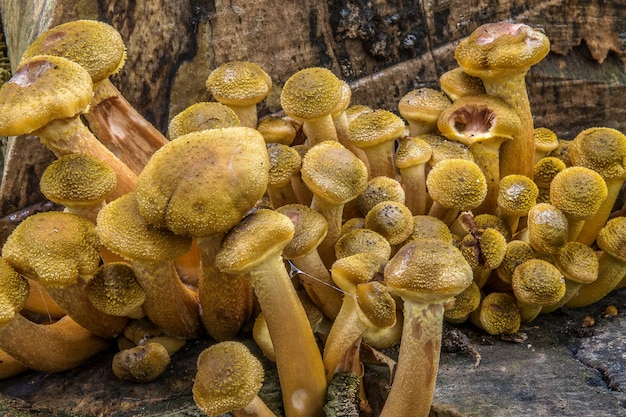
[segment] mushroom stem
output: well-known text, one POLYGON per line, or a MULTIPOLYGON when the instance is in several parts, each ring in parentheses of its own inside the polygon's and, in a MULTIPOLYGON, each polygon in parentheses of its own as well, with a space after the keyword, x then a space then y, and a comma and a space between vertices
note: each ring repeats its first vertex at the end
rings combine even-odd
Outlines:
POLYGON ((398 358, 398 366, 394 376, 392 386, 382 411, 380 417, 412 416, 416 417, 429 416, 434 390, 439 361, 444 310, 443 303, 424 303, 413 301, 404 304, 404 318, 403 331, 398 358))
POLYGON ((169 142, 164 135, 145 119, 122 95, 107 77, 106 78, 94 85, 94 96, 88 112, 84 114, 90 128, 99 140, 137 175, 139 174, 153 153, 162 146, 169 142))
POLYGON ((357 305, 354 295, 346 294, 343 299, 343 305, 334 321, 329 334, 327 340, 333 342, 325 344, 323 358, 326 371, 326 375, 328 382, 332 379, 339 364, 351 345, 360 338, 367 327, 361 319, 355 313, 357 305))

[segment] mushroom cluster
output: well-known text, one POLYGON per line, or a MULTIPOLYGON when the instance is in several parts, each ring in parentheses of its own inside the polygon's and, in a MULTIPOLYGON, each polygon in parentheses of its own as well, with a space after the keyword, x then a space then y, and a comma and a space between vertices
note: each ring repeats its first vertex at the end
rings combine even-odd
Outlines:
POLYGON ((233 61, 217 67, 205 83, 215 102, 196 103, 173 118, 166 139, 130 106, 107 78, 124 64, 124 46, 117 31, 105 23, 80 20, 55 27, 32 43, 12 78, 0 88, 0 135, 34 134, 59 157, 41 179, 45 196, 66 206, 66 211, 31 215, 15 229, 2 248, 0 285, 0 354, 13 364, 0 375, 5 378, 24 370, 61 371, 75 366, 117 340, 120 351, 111 364, 119 378, 146 383, 158 377, 187 339, 207 337, 219 343, 200 355, 193 394, 201 410, 212 415, 231 410, 236 415, 274 415, 256 395, 263 381, 260 366, 248 350, 231 340, 251 330, 262 352, 276 364, 286 417, 322 417, 326 408, 330 380, 346 372, 362 377, 358 351, 363 343, 380 350, 399 343, 398 362, 381 416, 427 416, 432 402, 444 320, 454 323, 469 321, 490 334, 516 333, 521 324, 566 305, 572 308, 592 304, 626 282, 626 217, 610 216, 626 174, 626 136, 612 128, 590 127, 571 140, 558 139, 547 127, 534 127, 525 85, 526 72, 549 52, 549 42, 544 33, 523 24, 505 22, 483 25, 458 45, 454 54, 459 66, 440 77, 441 90, 422 88, 409 92, 398 104, 398 113, 350 103, 350 86, 325 68, 305 68, 289 77, 280 93, 283 112, 258 118, 256 105, 272 90, 272 78, 254 63, 233 61), (44 346, 55 346, 54 358, 41 359, 44 346))

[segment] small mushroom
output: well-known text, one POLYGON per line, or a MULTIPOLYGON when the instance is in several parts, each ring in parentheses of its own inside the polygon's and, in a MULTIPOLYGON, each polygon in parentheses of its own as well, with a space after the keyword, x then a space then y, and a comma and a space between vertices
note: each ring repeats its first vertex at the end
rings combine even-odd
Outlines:
POLYGON ((260 120, 258 124, 257 129, 263 136, 266 143, 280 143, 287 146, 291 145, 296 137, 296 130, 293 124, 284 118, 271 116, 269 116, 260 120))
POLYGON ((500 187, 497 199, 497 207, 494 213, 505 221, 512 233, 516 232, 519 226, 520 218, 525 217, 530 209, 535 205, 538 194, 538 189, 535 183, 529 177, 522 175, 516 175, 508 175, 500 179, 500 187))
POLYGON ((413 217, 411 212, 404 204, 393 201, 382 201, 369 210, 365 218, 365 227, 374 231, 385 237, 389 242, 392 247, 397 249, 410 235, 413 229, 413 217))
POLYGON ((426 207, 429 203, 429 199, 426 188, 426 166, 432 155, 432 148, 427 142, 418 137, 407 137, 400 140, 395 156, 395 165, 398 169, 402 183, 405 189, 405 203, 414 215, 422 215, 426 213, 426 207))
POLYGON ((145 344, 122 350, 114 355, 112 362, 112 371, 121 381, 144 382, 149 382, 154 380, 162 374, 170 363, 170 356, 166 348, 158 343, 150 342, 145 344))
POLYGON ((556 149, 559 143, 558 138, 555 132, 545 127, 536 127, 533 132, 535 147, 535 164, 537 164, 541 159, 545 157, 551 152, 556 149))
POLYGON ((470 317, 473 323, 486 332, 491 335, 512 334, 516 333, 519 329, 521 324, 521 317, 519 308, 516 299, 508 293, 498 292, 491 292, 483 298, 478 309, 473 312, 470 317))
POLYGON ((398 103, 398 112, 409 123, 409 136, 413 137, 425 133, 433 133, 437 131, 437 120, 441 112, 451 104, 450 98, 442 92, 428 87, 423 87, 409 92, 402 97, 398 103))
POLYGON ((208 129, 235 127, 240 126, 240 122, 235 112, 229 107, 218 102, 199 102, 189 106, 174 116, 170 121, 168 128, 168 136, 171 141, 180 136, 190 133, 208 129))
POLYGON ((289 146, 277 143, 270 143, 266 145, 269 158, 269 177, 267 185, 267 191, 272 207, 275 209, 288 204, 294 204, 298 203, 298 198, 292 186, 292 179, 299 174, 302 163, 302 159, 300 155, 296 150, 289 146))
POLYGON ((386 201, 393 201, 399 203, 404 204, 405 200, 405 192, 403 186, 398 180, 390 178, 386 176, 378 176, 369 180, 364 190, 354 201, 355 204, 360 214, 364 216, 375 206, 380 203, 386 201))
POLYGON ((133 268, 128 264, 124 262, 108 262, 99 267, 85 286, 85 293, 90 302, 98 309, 104 313, 119 316, 125 316, 133 318, 140 318, 144 316, 144 312, 142 306, 146 298, 145 292, 137 281, 133 268))
POLYGON ((540 313, 543 306, 555 304, 565 295, 565 280, 562 273, 551 263, 541 259, 530 259, 517 266, 514 271, 511 282, 514 294, 517 299, 520 312, 521 322, 526 323, 532 321, 540 313))

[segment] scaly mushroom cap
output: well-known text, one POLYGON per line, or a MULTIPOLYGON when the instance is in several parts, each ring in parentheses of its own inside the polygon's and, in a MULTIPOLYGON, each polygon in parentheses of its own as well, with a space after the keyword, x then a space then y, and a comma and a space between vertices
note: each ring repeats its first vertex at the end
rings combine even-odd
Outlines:
POLYGON ((583 166, 598 172, 604 179, 626 178, 626 137, 620 132, 614 129, 600 127, 586 129, 579 133, 571 143, 570 148, 570 157, 574 165, 583 166))
POLYGON ((600 249, 623 262, 626 262, 626 217, 616 217, 616 218, 609 220, 599 232, 596 242, 600 249))
POLYGON ((598 276, 599 262, 598 257, 593 249, 589 246, 579 242, 567 242, 554 257, 554 263, 564 275, 566 279, 583 284, 589 284, 595 281, 598 276))
POLYGON ((0 89, 0 135, 12 136, 30 133, 44 126, 55 119, 73 117, 83 112, 91 102, 93 85, 91 78, 86 70, 79 65, 65 58, 52 56, 35 56, 22 62, 9 81, 5 82, 0 89))
POLYGON ((525 71, 543 59, 548 53, 550 49, 549 40, 545 34, 524 24, 517 24, 509 22, 498 22, 485 24, 476 29, 470 36, 461 41, 455 50, 455 57, 460 66, 466 73, 483 79, 509 72, 525 71))
POLYGON ((337 259, 350 256, 359 253, 364 252, 377 257, 387 260, 391 254, 391 246, 385 237, 372 230, 371 229, 355 229, 346 233, 340 237, 335 246, 335 253, 337 259))
POLYGON ((472 282, 466 289, 454 298, 454 304, 450 307, 446 307, 444 311, 444 318, 449 322, 458 324, 464 322, 472 312, 476 310, 480 306, 481 294, 479 287, 475 282, 472 282))
POLYGON ((113 252, 128 259, 153 262, 160 262, 166 260, 172 260, 186 253, 191 247, 191 239, 186 236, 177 235, 166 229, 158 229, 150 226, 140 213, 135 193, 128 193, 106 205, 99 213, 97 219, 97 231, 102 241, 103 245, 113 252))
POLYGON ((391 201, 403 204, 405 203, 405 192, 400 182, 387 176, 378 176, 369 180, 363 192, 356 198, 355 203, 359 211, 365 216, 373 207, 382 202, 387 201, 391 201))
POLYGON ((51 55, 63 57, 75 62, 85 68, 95 84, 120 70, 124 64, 126 56, 126 51, 123 39, 118 31, 107 23, 91 20, 75 20, 52 28, 42 34, 31 44, 23 55, 22 60, 28 59, 36 55, 51 55))
POLYGON ((408 168, 414 166, 427 163, 430 159, 432 155, 432 149, 429 144, 418 136, 411 138, 407 138, 400 141, 396 152, 395 161, 396 166, 400 169, 408 168))
POLYGON ((269 172, 268 187, 279 187, 284 186, 290 183, 292 177, 299 172, 302 164, 302 160, 300 155, 296 150, 289 146, 277 143, 268 143, 266 146, 269 158, 269 172))
POLYGON ((479 238, 480 256, 480 264, 489 269, 495 269, 500 265, 506 253, 507 243, 504 236, 497 230, 492 228, 487 228, 482 231, 479 238))
POLYGON ((360 148, 366 148, 378 145, 398 138, 403 135, 405 127, 403 120, 396 115, 386 110, 378 109, 373 111, 364 113, 355 118, 349 125, 349 133, 350 141, 356 146, 360 148))
POLYGON ((222 271, 228 273, 244 273, 253 269, 269 257, 280 253, 289 243, 293 237, 295 230, 294 224, 289 217, 273 210, 265 209, 259 209, 244 218, 233 228, 228 232, 222 241, 222 245, 216 256, 216 266, 222 271))
POLYGON ((70 154, 61 157, 48 166, 44 171, 40 180, 40 189, 46 198, 54 202, 64 205, 72 205, 76 206, 93 204, 103 200, 116 186, 116 174, 109 166, 97 159, 84 154, 70 154))
POLYGON ((0 258, 0 326, 10 322, 22 309, 29 295, 29 285, 27 280, 19 275, 5 259, 0 258))
POLYGON ((534 137, 535 149, 542 152, 548 153, 554 150, 558 145, 558 140, 557 136, 555 132, 547 128, 543 127, 539 127, 534 129, 533 135, 534 137))
POLYGON ((485 94, 485 88, 480 78, 472 76, 463 71, 462 67, 457 67, 442 74, 439 80, 441 89, 452 101, 456 101, 461 97, 467 95, 485 94))
POLYGON ((340 80, 341 88, 341 97, 337 103, 335 108, 332 113, 333 119, 339 117, 350 105, 352 94, 351 88, 349 84, 343 80, 340 80))
POLYGON ((146 294, 137 281, 132 266, 123 262, 109 262, 99 267, 92 278, 87 283, 85 287, 85 293, 90 302, 99 310, 107 314, 118 316, 126 316, 133 313, 142 305, 146 298, 146 294))
POLYGON ((497 268, 497 273, 499 278, 506 283, 510 283, 514 272, 518 265, 526 261, 535 257, 534 252, 530 244, 520 240, 513 240, 508 242, 504 258, 501 263, 497 268))
POLYGON ((551 182, 550 191, 550 199, 553 205, 563 212, 567 216, 577 219, 587 219, 594 215, 608 194, 607 186, 601 175, 591 169, 580 166, 575 166, 567 168, 556 175, 551 182))
POLYGON ((233 410, 243 408, 251 402, 257 395, 262 386, 264 375, 263 367, 259 360, 253 355, 245 345, 239 342, 228 341, 216 344, 206 349, 198 355, 197 366, 197 372, 193 387, 193 397, 196 404, 204 413, 214 416, 233 410))
POLYGON ((257 129, 262 135, 266 143, 279 143, 290 146, 293 143, 297 133, 293 124, 283 118, 268 116, 259 121, 257 129))
POLYGON ((442 302, 459 294, 473 282, 472 270, 459 250, 451 244, 446 243, 436 239, 421 239, 405 244, 386 265, 384 271, 384 282, 389 288, 391 292, 405 299, 410 299, 425 303, 436 302, 442 302))
POLYGON ((180 136, 193 132, 210 129, 233 127, 239 127, 240 123, 239 119, 234 111, 229 107, 221 103, 215 102, 199 102, 192 105, 183 110, 173 117, 168 127, 168 136, 171 141, 180 136))
POLYGON ((283 250, 284 256, 288 259, 294 259, 305 255, 316 249, 326 236, 328 224, 323 215, 307 206, 299 204, 288 204, 280 207, 276 209, 277 212, 286 216, 293 222, 295 229, 293 238, 290 242, 283 250))
POLYGON ((8 238, 2 250, 2 255, 18 272, 37 281, 46 286, 61 286, 70 285, 76 282, 79 276, 91 276, 99 266, 100 260, 100 240, 91 221, 76 215, 62 212, 44 212, 30 216, 17 226, 8 238))
POLYGON ((500 182, 500 187, 497 202, 498 206, 503 213, 513 216, 523 216, 527 214, 531 207, 535 206, 538 193, 538 189, 535 183, 529 178, 523 175, 518 175, 514 174, 503 177, 500 182))
POLYGON ((365 224, 366 228, 373 230, 386 238, 391 245, 398 245, 407 239, 410 235, 413 229, 413 216, 410 210, 404 204, 393 201, 384 201, 375 205, 367 214, 365 218, 365 224))
POLYGON ((529 236, 529 243, 534 249, 542 253, 554 255, 558 252, 568 240, 568 221, 565 215, 558 209, 552 205, 547 203, 539 203, 532 207, 528 213, 527 221, 529 236))
POLYGON ((159 149, 152 157, 138 178, 137 187, 137 199, 141 213, 151 225, 158 227, 165 227, 177 234, 196 236, 205 236, 225 232, 235 225, 257 202, 265 192, 268 179, 269 159, 263 138, 255 129, 243 127, 232 127, 190 133, 180 137, 159 149))
POLYGON ((434 126, 440 113, 451 104, 450 99, 443 92, 430 88, 425 87, 411 91, 403 96, 398 103, 397 107, 400 114, 403 118, 409 121, 415 120, 434 126))
POLYGON ((226 105, 241 106, 255 105, 266 97, 272 86, 272 81, 268 74, 257 65, 251 62, 237 61, 231 61, 220 66, 211 72, 206 81, 206 87, 216 100, 226 105))
POLYGON ((381 268, 386 260, 372 255, 370 253, 363 252, 337 259, 331 267, 331 272, 332 278, 337 286, 347 293, 354 294, 357 286, 373 280, 376 274, 380 272, 381 268))
POLYGON ((493 214, 488 213, 484 213, 478 215, 473 218, 474 226, 479 229, 483 229, 492 228, 497 230, 504 236, 506 241, 508 242, 512 239, 512 234, 510 228, 503 219, 493 214))
POLYGON ((342 97, 342 82, 328 69, 317 67, 312 67, 301 70, 292 75, 286 82, 281 93, 280 99, 282 108, 290 116, 302 120, 316 120, 331 114, 336 108, 342 97))
POLYGON ((312 192, 324 200, 333 204, 343 204, 357 197, 366 188, 368 175, 366 166, 350 151, 337 142, 326 141, 317 144, 310 148, 303 158, 301 171, 302 179, 312 192))
POLYGON ((426 180, 428 191, 434 201, 447 208, 455 208, 461 211, 467 211, 479 206, 486 196, 487 190, 487 186, 485 176, 478 165, 472 161, 461 159, 446 159, 438 163, 431 168, 426 180))
POLYGON ((423 134, 416 136, 428 143, 431 147, 432 154, 428 165, 433 166, 446 159, 462 159, 474 161, 474 157, 467 145, 459 142, 450 140, 439 134, 423 134))
POLYGON ((540 305, 550 305, 559 301, 565 293, 565 281, 561 272, 552 263, 539 259, 530 259, 516 267, 512 277, 512 288, 517 299, 526 303, 540 305))
POLYGON ((538 187, 546 189, 549 188, 552 181, 555 176, 566 168, 565 163, 559 158, 547 156, 541 159, 535 164, 534 171, 533 180, 538 187))
POLYGON ((166 369, 170 362, 170 356, 168 351, 161 343, 148 342, 147 344, 137 346, 123 350, 114 355, 112 362, 112 371, 120 380, 136 382, 148 382, 152 381, 161 375, 166 369))
POLYGON ((521 322, 521 316, 515 298, 508 294, 497 292, 492 292, 484 297, 479 308, 478 319, 480 325, 487 333, 492 335, 505 334, 512 334, 518 332, 521 322))
POLYGON ((521 132, 521 123, 518 116, 504 100, 494 96, 484 94, 475 96, 465 96, 460 98, 441 112, 437 122, 438 128, 442 135, 449 139, 463 143, 469 146, 474 143, 496 138, 505 139, 511 139, 521 132))
POLYGON ((381 283, 377 281, 371 281, 357 285, 355 291, 356 301, 358 306, 357 313, 360 319, 368 324, 368 327, 379 329, 384 329, 389 328, 395 325, 397 320, 396 307, 396 303, 386 287, 381 283))
POLYGON ((442 221, 436 217, 425 215, 418 215, 413 217, 413 228, 407 240, 416 240, 426 238, 434 238, 447 243, 452 243, 452 235, 447 225, 442 221))

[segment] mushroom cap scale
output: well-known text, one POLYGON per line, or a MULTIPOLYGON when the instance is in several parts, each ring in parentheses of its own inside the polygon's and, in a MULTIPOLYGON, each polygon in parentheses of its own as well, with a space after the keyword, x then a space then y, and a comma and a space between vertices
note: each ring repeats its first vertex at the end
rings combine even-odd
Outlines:
POLYGON ((100 240, 91 221, 73 214, 53 211, 31 215, 17 226, 8 238, 2 250, 2 255, 18 272, 47 286, 62 286, 74 284, 79 276, 91 276, 99 266, 100 260, 100 240))
POLYGON ((98 82, 119 71, 124 64, 126 57, 126 51, 123 39, 118 31, 107 23, 93 20, 75 20, 54 27, 41 34, 28 48, 23 55, 22 60, 38 55, 51 55, 63 57, 79 64, 90 74, 94 83, 98 82))
POLYGON ((138 178, 137 189, 137 199, 141 213, 149 223, 156 227, 167 228, 177 234, 201 237, 228 231, 251 209, 264 194, 267 186, 269 171, 269 158, 263 138, 256 130, 244 126, 194 132, 181 136, 159 149, 152 157, 138 178))
POLYGON ((93 85, 90 77, 86 70, 79 65, 65 58, 52 56, 35 56, 22 62, 9 81, 5 82, 0 89, 0 135, 11 136, 30 133, 44 126, 55 119, 73 117, 83 112, 91 102, 93 85))
POLYGON ((16 316, 23 307, 28 297, 29 291, 29 285, 27 280, 19 275, 5 259, 0 258, 0 326, 9 322, 16 316))
POLYGON ((442 302, 461 293, 473 280, 473 271, 459 250, 451 244, 435 239, 421 239, 406 243, 386 265, 384 271, 384 282, 389 288, 391 292, 404 298, 424 302, 442 302))
POLYGON ((239 61, 230 61, 213 70, 207 79, 206 83, 206 87, 216 100, 226 105, 239 106, 255 105, 266 97, 272 86, 272 81, 269 75, 256 64, 251 62, 239 61))

